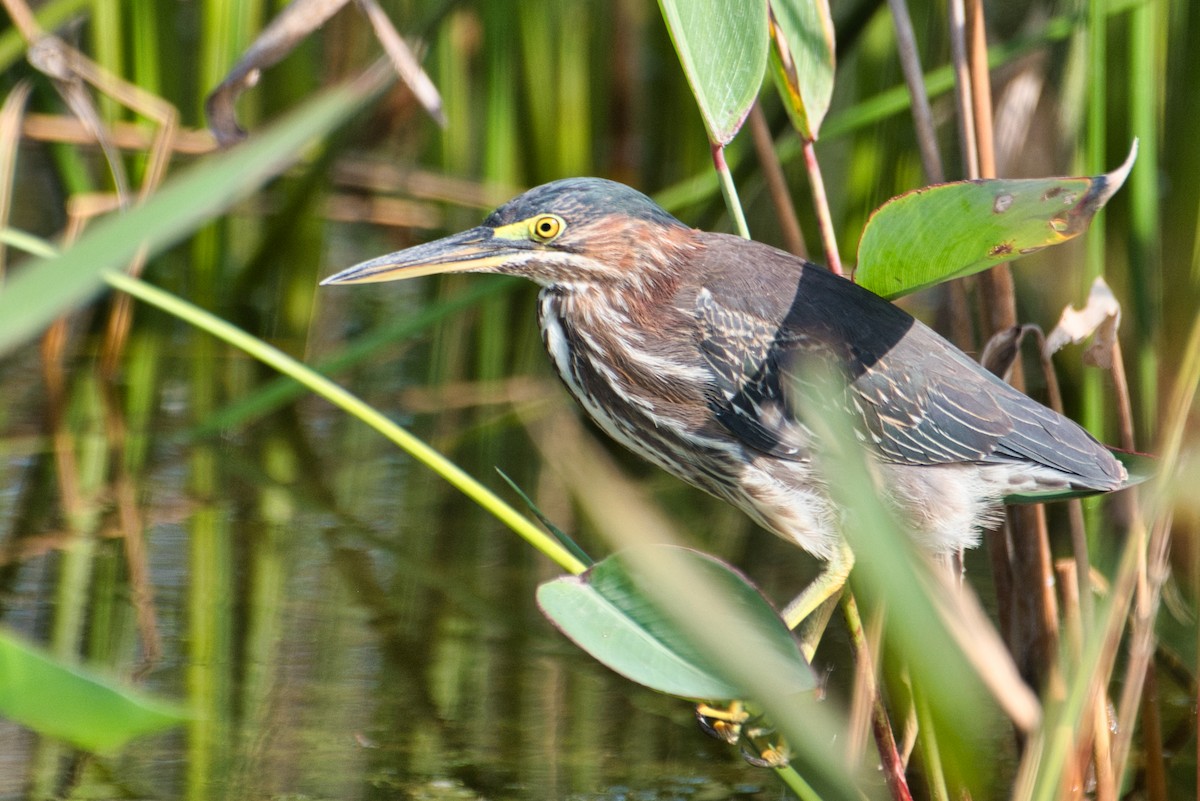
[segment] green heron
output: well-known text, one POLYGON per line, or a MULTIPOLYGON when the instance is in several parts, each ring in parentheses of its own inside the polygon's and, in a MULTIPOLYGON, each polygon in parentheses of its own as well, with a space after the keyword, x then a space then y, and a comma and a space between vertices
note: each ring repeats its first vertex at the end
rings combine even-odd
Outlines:
POLYGON ((738 507, 766 528, 828 563, 825 570, 784 612, 793 627, 842 587, 854 560, 838 534, 839 514, 812 459, 821 446, 796 412, 796 374, 802 359, 816 355, 841 367, 848 385, 845 405, 872 460, 880 494, 922 546, 939 554, 975 545, 984 526, 997 520, 1004 496, 1043 490, 1107 491, 1119 488, 1127 477, 1123 466, 1083 428, 1010 387, 909 314, 869 291, 788 253, 734 236, 691 229, 634 189, 610 181, 585 177, 556 181, 530 190, 497 209, 478 228, 365 262, 325 279, 323 285, 377 282, 447 272, 499 273, 526 277, 541 285, 538 314, 544 345, 561 380, 592 419, 614 439, 670 473, 738 507))

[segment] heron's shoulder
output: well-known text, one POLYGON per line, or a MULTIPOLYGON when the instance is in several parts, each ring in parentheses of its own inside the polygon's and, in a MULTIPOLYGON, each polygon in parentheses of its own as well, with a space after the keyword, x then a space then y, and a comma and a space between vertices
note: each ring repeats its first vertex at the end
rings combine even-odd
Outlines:
POLYGON ((886 300, 823 267, 771 246, 726 234, 702 233, 697 237, 698 247, 688 263, 688 274, 680 284, 689 297, 703 291, 713 302, 734 313, 747 314, 771 321, 783 329, 812 329, 834 335, 842 341, 853 342, 864 336, 893 340, 909 330, 915 322, 908 313, 886 300))
POLYGON ((689 259, 689 268, 698 284, 740 293, 761 286, 785 287, 795 285, 806 269, 821 269, 794 255, 765 244, 728 234, 705 232, 699 232, 694 238, 696 247, 689 259))

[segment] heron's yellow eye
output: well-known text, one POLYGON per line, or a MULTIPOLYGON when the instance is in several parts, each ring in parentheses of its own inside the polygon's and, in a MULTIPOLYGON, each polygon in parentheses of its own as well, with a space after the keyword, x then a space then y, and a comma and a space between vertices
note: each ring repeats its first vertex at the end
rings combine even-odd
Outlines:
POLYGON ((530 224, 530 230, 533 238, 541 242, 549 242, 558 236, 565 227, 565 221, 556 215, 544 214, 533 218, 530 224))

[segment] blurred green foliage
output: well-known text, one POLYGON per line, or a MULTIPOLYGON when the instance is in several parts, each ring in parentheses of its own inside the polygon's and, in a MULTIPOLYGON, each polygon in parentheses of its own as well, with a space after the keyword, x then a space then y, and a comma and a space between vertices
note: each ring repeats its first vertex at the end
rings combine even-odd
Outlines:
MULTIPOLYGON (((367 795, 393 780, 408 788, 446 773, 479 792, 523 785, 532 797, 657 780, 695 745, 667 719, 682 713, 637 694, 586 667, 552 698, 543 663, 525 665, 527 635, 544 651, 558 646, 531 616, 508 624, 489 614, 516 597, 531 598, 536 566, 479 517, 352 428, 296 402, 253 405, 258 393, 279 392, 273 375, 202 333, 159 313, 136 308, 127 347, 108 365, 102 357, 107 300, 73 316, 65 349, 40 357, 26 330, 1 364, 0 520, 10 556, 0 568, 4 621, 53 643, 60 658, 82 657, 126 674, 154 652, 148 626, 158 609, 167 664, 152 684, 195 710, 183 743, 145 758, 171 776, 167 792, 201 799, 239 782, 252 791, 367 795), (379 661, 397 680, 387 691, 425 706, 409 738, 407 708, 382 691, 369 702, 321 696, 321 717, 348 741, 355 710, 370 709, 372 737, 395 738, 342 785, 311 777, 296 759, 271 772, 257 745, 278 740, 302 761, 314 743, 282 740, 275 717, 293 687, 334 687, 379 661), (567 746, 518 749, 511 721, 531 727, 530 742, 556 742, 557 725, 570 731, 567 746), (318 684, 289 684, 291 664, 303 665, 318 684), (131 545, 134 530, 148 542, 150 560, 131 545), (547 779, 546 759, 570 765, 547 779), (288 544, 306 518, 304 544, 288 544)), ((463 303, 461 277, 335 300, 315 293, 316 280, 342 266, 467 225, 523 187, 574 174, 609 176, 659 196, 678 217, 703 229, 732 229, 712 171, 706 130, 655 3, 642 0, 536 2, 399 0, 383 4, 401 32, 423 42, 424 65, 442 95, 449 126, 437 128, 400 84, 335 133, 316 139, 296 166, 229 210, 181 211, 199 231, 148 261, 146 278, 298 356, 338 363, 342 381, 414 425, 477 476, 500 463, 556 522, 570 523, 576 502, 540 464, 535 422, 562 410, 561 397, 543 389, 548 374, 533 321, 531 287, 497 282, 463 303), (373 325, 392 332, 352 351, 342 347, 373 325)), ((1125 304, 1122 330, 1140 449, 1153 450, 1173 418, 1164 417, 1200 299, 1200 154, 1192 103, 1200 66, 1200 11, 1182 0, 987 2, 1000 176, 1095 175, 1120 162, 1135 136, 1143 148, 1127 189, 1116 196, 1089 238, 1016 263, 1018 317, 1048 327, 1101 271, 1125 304)), ((206 168, 202 102, 277 9, 263 1, 51 0, 38 18, 100 65, 176 107, 183 130, 168 175, 206 168)), ((853 254, 869 214, 887 199, 923 184, 887 5, 858 0, 833 5, 838 63, 831 107, 817 145, 841 251, 853 254)), ((10 227, 52 240, 67 227, 67 198, 110 190, 109 172, 95 147, 79 143, 54 85, 23 60, 20 36, 0 30, 0 80, 7 94, 23 78, 35 86, 13 176, 10 227)), ((360 73, 380 52, 364 17, 350 4, 241 96, 238 115, 254 138, 326 86, 360 73)), ((1161 741, 1136 741, 1164 756, 1170 798, 1195 794, 1195 720, 1179 711, 1195 700, 1195 647, 1193 564, 1178 558, 1179 589, 1160 626, 1161 741)), ((705 547, 739 563, 782 598, 799 586, 797 560, 722 506, 632 461, 623 462, 705 547)), ((914 1, 911 11, 949 178, 959 178, 944 4, 914 1)), ((788 117, 769 83, 760 98, 810 252, 820 252, 815 215, 788 117)), ((726 151, 754 238, 778 244, 782 232, 749 136, 741 133, 726 151)), ((1058 360, 1068 413, 1103 433, 1116 430, 1107 381, 1071 354, 1058 360)), ((105 788, 120 765, 73 773, 51 745, 25 760, 18 792, 44 796, 73 781, 105 788)), ((131 122, 119 140, 135 183, 143 176, 148 122, 98 92, 98 110, 108 123, 131 122)), ((905 301, 918 316, 944 323, 944 293, 936 289, 905 301)), ((232 198, 256 190, 262 171, 220 176, 232 198)), ((1195 476, 1195 432, 1189 427, 1179 477, 1195 476)), ((1195 536, 1196 507, 1181 505, 1177 539, 1195 536)), ((1096 563, 1107 570, 1119 550, 1100 541, 1096 563)), ((14 288, 26 265, 8 248, 14 288)), ((1151 782, 1143 771, 1127 778, 1140 791, 1151 782)), ((969 307, 987 301, 969 287, 969 307)))

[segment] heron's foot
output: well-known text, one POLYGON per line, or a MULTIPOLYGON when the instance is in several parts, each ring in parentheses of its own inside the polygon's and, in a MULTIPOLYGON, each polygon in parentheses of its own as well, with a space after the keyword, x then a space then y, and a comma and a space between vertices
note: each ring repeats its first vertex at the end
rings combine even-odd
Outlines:
POLYGON ((765 768, 781 768, 789 765, 790 749, 787 744, 771 727, 752 725, 746 725, 743 730, 740 748, 743 759, 751 766, 765 768))
POLYGON ((742 701, 733 701, 726 708, 702 703, 696 706, 696 715, 699 726, 705 733, 730 745, 738 745, 741 754, 747 763, 756 767, 772 768, 787 766, 789 759, 789 749, 785 742, 775 736, 774 729, 763 724, 761 716, 752 716, 742 701))
POLYGON ((741 740, 743 726, 750 718, 750 714, 741 701, 733 701, 726 707, 719 707, 703 703, 696 705, 695 712, 697 723, 703 732, 730 745, 736 744, 741 740))

